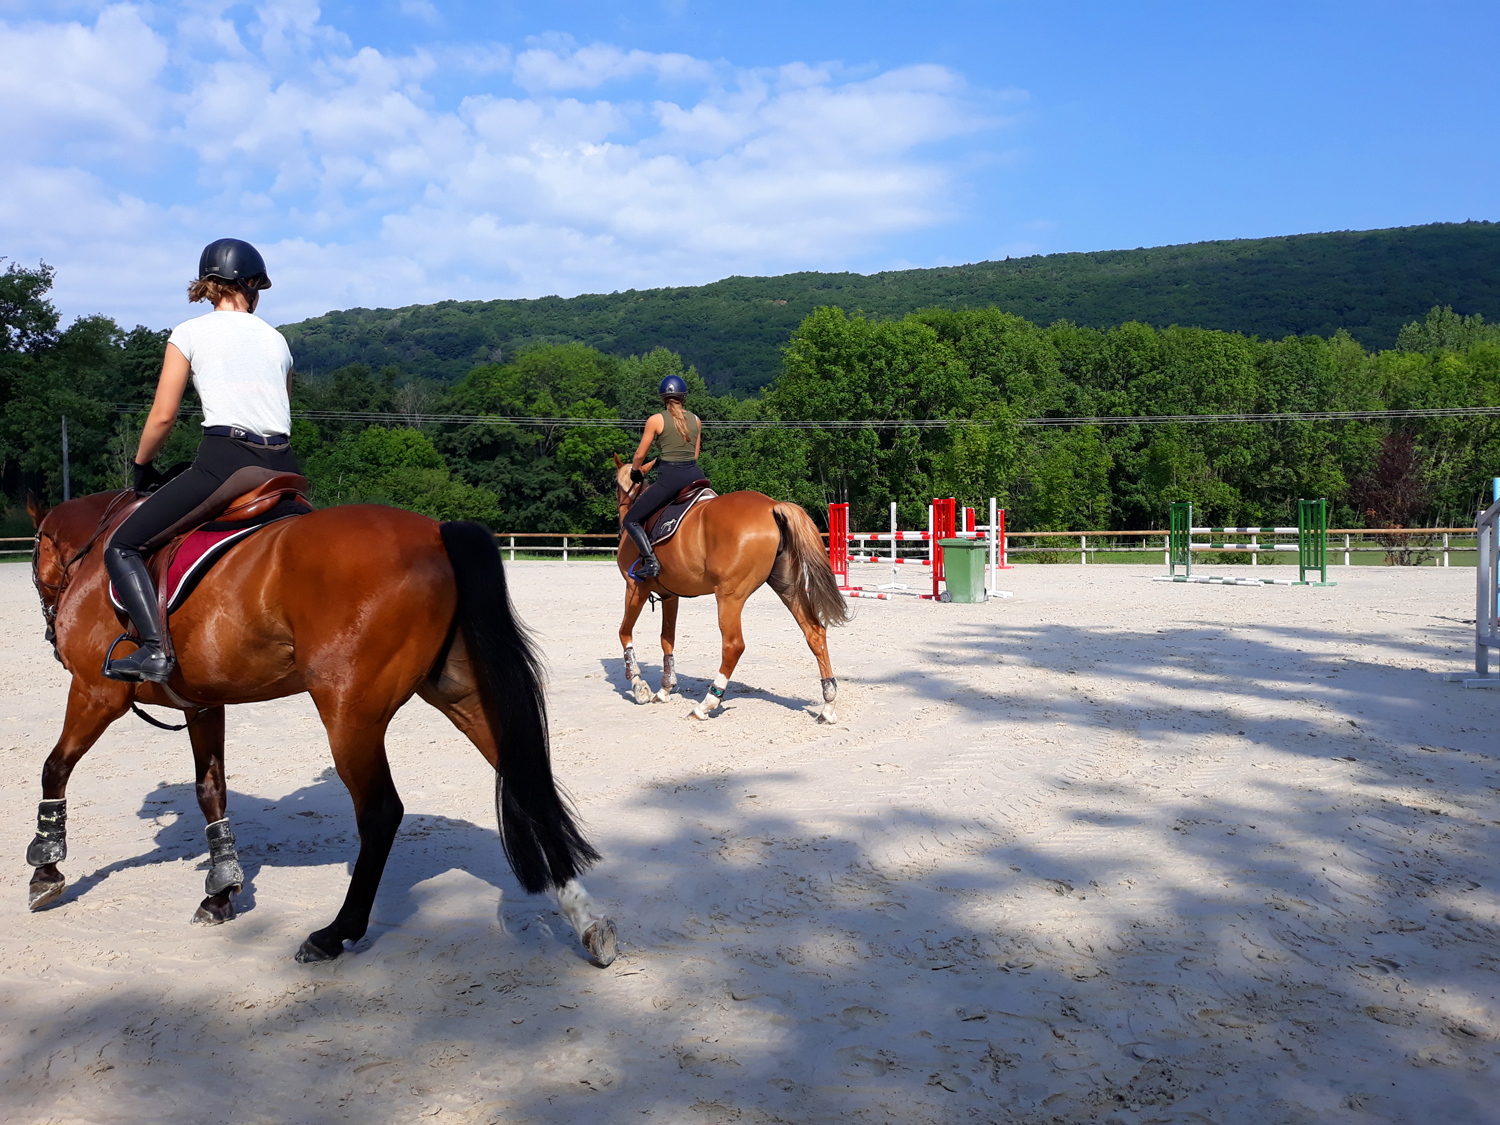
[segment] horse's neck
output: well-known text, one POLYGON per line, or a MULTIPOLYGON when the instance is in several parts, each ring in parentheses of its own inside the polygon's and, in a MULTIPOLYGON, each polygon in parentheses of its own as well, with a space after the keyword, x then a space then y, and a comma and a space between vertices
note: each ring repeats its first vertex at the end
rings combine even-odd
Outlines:
POLYGON ((113 493, 92 494, 60 505, 48 515, 57 515, 57 526, 48 532, 66 556, 73 556, 84 549, 105 532, 131 509, 130 503, 122 498, 134 494, 126 490, 113 493))

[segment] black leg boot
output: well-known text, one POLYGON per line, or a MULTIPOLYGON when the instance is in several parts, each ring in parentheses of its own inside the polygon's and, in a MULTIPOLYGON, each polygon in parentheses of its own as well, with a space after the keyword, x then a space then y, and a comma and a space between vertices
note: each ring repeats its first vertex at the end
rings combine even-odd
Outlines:
POLYGON ((628 524, 625 529, 637 547, 641 558, 632 568, 633 575, 638 579, 647 579, 655 577, 660 573, 660 565, 655 556, 648 534, 642 526, 628 524))
POLYGON ((163 684, 169 679, 174 663, 162 648, 155 587, 144 562, 136 551, 108 548, 104 556, 117 595, 139 636, 138 649, 126 656, 109 660, 103 670, 104 677, 129 682, 151 681, 163 684))

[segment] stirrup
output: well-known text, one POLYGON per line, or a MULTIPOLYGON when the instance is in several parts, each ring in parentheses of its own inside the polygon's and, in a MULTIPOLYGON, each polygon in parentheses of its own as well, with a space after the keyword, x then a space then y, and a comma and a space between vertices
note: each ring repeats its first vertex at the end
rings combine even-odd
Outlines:
POLYGON ((628 577, 639 582, 644 582, 659 576, 661 570, 659 562, 654 557, 640 557, 632 563, 627 572, 628 577), (637 573, 637 567, 642 567, 642 573, 637 573))
POLYGON ((134 683, 146 682, 167 683, 176 662, 164 652, 159 644, 154 646, 140 640, 134 640, 138 647, 136 651, 116 660, 111 654, 122 640, 132 639, 122 633, 111 645, 106 655, 102 671, 103 677, 118 681, 134 683))

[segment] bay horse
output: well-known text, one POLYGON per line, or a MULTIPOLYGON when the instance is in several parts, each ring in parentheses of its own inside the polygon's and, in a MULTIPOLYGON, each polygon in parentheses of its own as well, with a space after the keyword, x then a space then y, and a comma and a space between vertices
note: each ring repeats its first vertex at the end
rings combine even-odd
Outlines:
MULTIPOLYGON (((655 551, 662 570, 656 578, 638 582, 628 571, 639 555, 634 543, 623 531, 624 516, 647 485, 630 481, 630 464, 614 456, 621 536, 616 562, 626 582, 625 612, 620 628, 626 675, 637 703, 666 702, 676 685, 674 649, 679 598, 715 594, 723 649, 719 671, 704 699, 689 712, 689 718, 704 720, 719 706, 745 646, 741 623, 744 602, 760 585, 768 584, 792 613, 817 661, 822 681, 823 704, 818 720, 836 723, 837 684, 827 647, 827 628, 848 622, 851 612, 837 585, 817 527, 801 506, 749 490, 729 493, 697 503, 686 512, 675 534, 655 551), (632 642, 633 627, 652 593, 662 600, 663 671, 660 691, 653 695, 641 675, 632 642)), ((642 466, 649 472, 655 461, 642 466)))
POLYGON ((552 775, 539 657, 510 603, 503 566, 490 531, 474 522, 439 522, 412 512, 368 504, 333 507, 269 523, 232 548, 169 619, 178 664, 167 685, 123 683, 102 676, 105 655, 124 627, 109 598, 102 546, 139 500, 132 489, 77 498, 46 512, 32 497, 27 504, 37 532, 32 571, 56 657, 72 676, 61 736, 43 765, 38 834, 26 856, 33 866, 29 905, 36 911, 58 897, 67 883, 57 864, 66 857, 66 786, 72 770, 108 727, 140 702, 184 711, 195 765, 197 800, 207 821, 212 865, 194 922, 215 924, 234 917, 232 898, 244 879, 226 817, 224 707, 309 693, 325 726, 336 771, 352 796, 360 843, 344 902, 332 923, 311 933, 295 955, 301 962, 328 961, 363 936, 403 809, 390 773, 384 737, 395 712, 416 694, 438 709, 470 740, 496 771, 496 807, 504 853, 527 893, 556 889, 560 908, 597 964, 613 960, 617 941, 613 922, 597 914, 577 874, 599 856, 578 829, 552 775))

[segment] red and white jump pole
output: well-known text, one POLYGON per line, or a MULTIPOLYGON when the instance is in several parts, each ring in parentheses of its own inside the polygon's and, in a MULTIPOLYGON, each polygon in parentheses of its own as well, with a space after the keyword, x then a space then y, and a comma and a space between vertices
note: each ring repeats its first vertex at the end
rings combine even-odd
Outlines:
MULTIPOLYGON (((942 600, 941 582, 946 581, 941 540, 948 538, 981 538, 981 531, 975 521, 976 513, 973 508, 958 509, 954 498, 935 498, 928 508, 928 527, 926 531, 902 531, 897 529, 896 504, 891 503, 891 529, 889 533, 851 533, 848 528, 848 503, 829 504, 830 562, 840 589, 848 596, 889 600, 893 594, 903 594, 925 600, 942 600), (892 582, 876 587, 852 586, 848 582, 850 562, 869 563, 888 560, 892 570, 892 582), (897 580, 897 565, 928 565, 932 576, 932 593, 917 593, 897 580), (927 545, 927 559, 901 558, 897 553, 898 542, 924 541, 927 545), (890 544, 889 556, 878 556, 873 553, 850 554, 849 543, 872 544, 883 541, 890 544), (961 515, 963 527, 957 526, 961 515)), ((987 593, 991 596, 1010 596, 997 591, 996 571, 1009 568, 1004 525, 1004 511, 990 498, 990 522, 982 530, 989 547, 987 593)))

